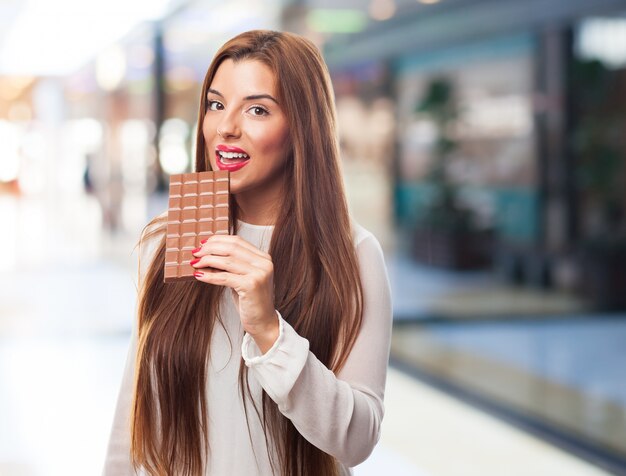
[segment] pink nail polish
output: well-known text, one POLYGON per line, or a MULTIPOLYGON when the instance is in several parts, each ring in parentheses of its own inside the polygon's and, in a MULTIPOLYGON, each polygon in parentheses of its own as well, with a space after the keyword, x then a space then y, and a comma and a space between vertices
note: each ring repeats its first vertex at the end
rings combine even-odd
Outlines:
POLYGON ((199 277, 203 277, 205 273, 197 271, 194 273, 194 277, 199 278, 199 277))
POLYGON ((205 239, 200 242, 201 244, 205 244, 208 240, 208 238, 205 239))
POLYGON ((190 261, 190 265, 192 266, 200 261, 200 258, 195 258, 197 259, 194 259, 190 261))
POLYGON ((194 254, 200 251, 201 249, 201 247, 199 247, 197 248, 193 250, 192 249, 192 254, 194 254))

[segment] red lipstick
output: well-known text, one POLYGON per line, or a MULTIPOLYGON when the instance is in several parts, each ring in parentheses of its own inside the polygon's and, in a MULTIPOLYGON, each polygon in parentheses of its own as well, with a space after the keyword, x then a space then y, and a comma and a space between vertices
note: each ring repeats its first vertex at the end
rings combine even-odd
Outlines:
POLYGON ((250 158, 246 151, 237 147, 220 144, 216 146, 216 165, 221 170, 226 170, 232 172, 239 170, 247 164, 250 158), (232 154, 244 154, 244 157, 233 157, 232 154))

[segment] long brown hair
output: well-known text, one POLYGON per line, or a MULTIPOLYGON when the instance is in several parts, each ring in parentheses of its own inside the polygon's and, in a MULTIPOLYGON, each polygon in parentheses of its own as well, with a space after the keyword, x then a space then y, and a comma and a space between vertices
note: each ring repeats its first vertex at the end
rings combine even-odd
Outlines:
MULTIPOLYGON (((361 326, 363 300, 358 265, 341 175, 333 94, 329 74, 319 51, 310 41, 290 33, 267 31, 250 31, 231 39, 218 51, 207 72, 201 92, 195 166, 197 171, 211 170, 201 126, 207 106, 207 91, 219 66, 225 59, 261 61, 271 69, 277 81, 278 98, 288 120, 292 150, 285 171, 285 200, 277 218, 269 249, 274 264, 275 306, 300 335, 309 340, 311 350, 321 362, 336 373, 343 367, 361 326)), ((148 474, 197 476, 203 473, 208 453, 208 412, 205 391, 211 332, 220 318, 219 304, 224 288, 203 283, 162 284, 165 248, 164 233, 165 218, 159 217, 147 226, 139 244, 160 236, 155 255, 140 286, 138 313, 138 343, 132 425, 131 454, 136 467, 144 467, 148 474)), ((248 413, 247 401, 251 402, 247 367, 240 362, 239 383, 247 416, 259 415, 270 446, 267 450, 275 473, 285 476, 337 475, 337 463, 333 457, 310 444, 279 411, 276 405, 263 390, 262 408, 248 413)), ((231 217, 236 224, 237 207, 234 199, 231 217)))

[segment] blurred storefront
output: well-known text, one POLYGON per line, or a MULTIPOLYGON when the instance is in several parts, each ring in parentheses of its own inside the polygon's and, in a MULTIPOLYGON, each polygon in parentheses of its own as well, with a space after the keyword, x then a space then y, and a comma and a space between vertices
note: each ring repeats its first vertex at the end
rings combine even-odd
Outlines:
MULTIPOLYGON (((409 243, 416 228, 428 228, 431 252, 417 251, 419 261, 455 268, 455 262, 436 252, 455 243, 445 244, 444 235, 437 227, 463 226, 473 228, 482 241, 488 241, 487 259, 476 260, 475 267, 491 263, 508 280, 540 287, 583 292, 587 290, 581 277, 583 243, 589 236, 589 226, 598 226, 599 214, 613 213, 613 223, 623 214, 624 200, 610 199, 611 212, 592 210, 585 203, 612 192, 598 194, 598 190, 617 189, 623 181, 624 169, 615 157, 625 154, 621 141, 609 138, 618 135, 619 114, 588 104, 597 101, 620 108, 619 70, 624 66, 618 61, 622 19, 602 20, 603 16, 623 13, 624 2, 524 2, 477 2, 447 1, 425 7, 396 2, 392 18, 354 34, 335 35, 325 46, 331 70, 341 72, 369 65, 385 65, 391 77, 387 91, 396 104, 394 129, 396 147, 387 147, 389 175, 393 182, 393 216, 409 243), (435 79, 447 83, 457 112, 444 131, 449 148, 444 171, 435 148, 441 134, 431 109, 420 107, 435 79), (595 144, 582 144, 590 134, 580 128, 590 114, 610 115, 611 131, 603 137, 612 144, 611 157, 590 166, 583 157, 595 144), (595 61, 606 65, 606 73, 592 85, 579 83, 593 81, 594 70, 581 71, 581 65, 595 61), (447 193, 452 195, 450 210, 436 209, 438 196, 447 193), (579 89, 595 91, 582 107, 579 89), (600 178, 613 177, 611 184, 597 183, 600 178), (599 93, 610 84, 611 90, 601 98, 599 93)), ((612 300, 586 293, 590 305, 609 309, 625 305, 616 295, 612 300)), ((624 286, 623 277, 615 275, 615 286, 624 286)), ((424 242, 422 230, 417 230, 416 240, 424 242)), ((367 104, 369 91, 361 95, 362 102, 367 104)), ((360 142, 367 143, 364 131, 360 142)))
MULTIPOLYGON (((400 364, 466 398, 475 399, 491 409, 611 468, 619 474, 626 466, 626 409, 620 383, 626 377, 601 347, 612 348, 625 337, 622 314, 602 315, 597 311, 624 311, 626 295, 626 195, 625 91, 624 87, 626 4, 622 2, 564 2, 557 1, 529 2, 446 1, 427 7, 396 2, 392 19, 358 33, 337 35, 325 44, 328 61, 339 78, 351 71, 385 71, 385 93, 395 103, 394 140, 387 145, 386 166, 393 196, 390 200, 397 246, 414 265, 398 274, 396 279, 413 281, 412 291, 420 295, 421 304, 396 313, 397 323, 392 352, 400 364)), ((371 101, 371 88, 354 89, 347 94, 361 103, 355 110, 364 110, 371 101)), ((361 131, 361 143, 367 143, 367 132, 361 131)), ((346 93, 338 88, 339 104, 346 93)))

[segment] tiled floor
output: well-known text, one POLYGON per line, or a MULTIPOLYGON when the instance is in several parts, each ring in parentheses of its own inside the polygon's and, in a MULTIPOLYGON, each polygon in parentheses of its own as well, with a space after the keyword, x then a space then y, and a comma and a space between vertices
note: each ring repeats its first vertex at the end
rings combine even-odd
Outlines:
MULTIPOLYGON (((134 262, 131 253, 137 231, 111 239, 101 233, 97 209, 90 199, 82 197, 59 201, 18 200, 0 196, 0 216, 7 227, 2 233, 0 247, 0 476, 86 476, 99 474, 104 453, 126 350, 135 303, 134 262), (73 216, 87 217, 76 221, 73 216)), ((369 460, 355 470, 356 476, 454 476, 489 475, 590 476, 605 474, 580 460, 451 398, 392 369, 389 373, 386 401, 386 414, 381 441, 369 460)))
POLYGON ((553 382, 575 388, 599 398, 609 400, 626 408, 626 315, 614 315, 610 317, 597 315, 574 319, 545 320, 540 322, 496 322, 430 326, 429 334, 441 344, 514 366, 553 382))
MULTIPOLYGON (((420 471, 408 474, 438 476, 600 476, 606 473, 548 444, 510 426, 499 420, 474 409, 445 394, 392 369, 390 373, 386 397, 387 410, 379 452, 383 457, 387 448, 420 471)), ((381 470, 366 474, 370 476, 397 473, 381 470)), ((372 459, 378 458, 376 452, 372 459)))
MULTIPOLYGON (((515 415, 523 415, 532 422, 531 426, 540 425, 544 431, 560 432, 565 435, 566 442, 576 441, 589 447, 595 446, 604 453, 613 468, 617 465, 616 458, 625 453, 626 429, 626 408, 598 393, 594 394, 587 386, 594 378, 593 374, 588 377, 585 385, 578 386, 565 384, 558 380, 543 377, 532 369, 512 364, 508 360, 488 357, 485 352, 476 352, 452 345, 447 345, 431 335, 429 330, 403 325, 401 330, 395 330, 393 338, 392 353, 397 360, 424 372, 473 395, 483 398, 500 408, 507 408, 515 415)), ((611 384, 610 378, 620 371, 617 363, 611 366, 613 370, 597 379, 601 382, 609 377, 608 384, 620 386, 620 379, 611 384)), ((626 474, 626 467, 622 464, 618 474, 626 474)), ((515 349, 515 339, 510 337, 507 341, 515 349)), ((546 355, 536 354, 539 361, 546 355)))

